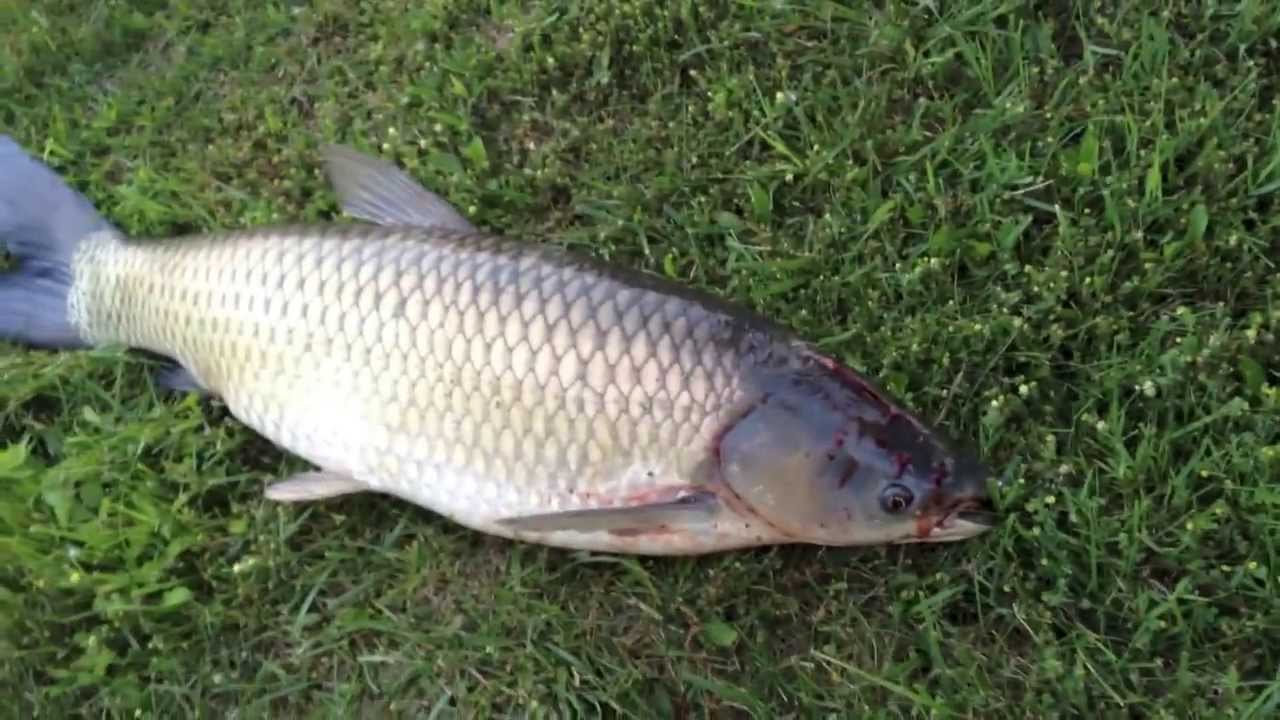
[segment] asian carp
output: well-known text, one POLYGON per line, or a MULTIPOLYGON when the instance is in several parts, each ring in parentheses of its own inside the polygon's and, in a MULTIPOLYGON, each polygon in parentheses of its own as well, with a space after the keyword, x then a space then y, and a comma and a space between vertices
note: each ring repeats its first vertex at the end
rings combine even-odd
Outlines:
POLYGON ((960 540, 990 529, 988 471, 973 453, 956 447, 869 380, 775 323, 740 306, 656 275, 620 268, 543 243, 505 238, 478 230, 452 206, 389 163, 340 146, 324 146, 327 173, 346 213, 363 222, 271 227, 146 241, 125 236, 49 167, 0 135, 0 238, 19 266, 0 278, 0 339, 47 350, 119 345, 156 352, 174 361, 159 383, 218 397, 241 422, 317 468, 268 485, 268 499, 304 502, 370 490, 402 498, 480 532, 564 548, 656 555, 696 554, 774 544, 859 545, 960 540))

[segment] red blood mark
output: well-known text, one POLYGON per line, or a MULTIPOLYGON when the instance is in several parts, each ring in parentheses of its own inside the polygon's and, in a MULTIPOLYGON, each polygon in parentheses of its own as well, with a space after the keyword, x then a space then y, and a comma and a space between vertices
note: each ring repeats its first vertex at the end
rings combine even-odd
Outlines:
POLYGON ((937 525, 935 520, 931 515, 923 514, 916 518, 915 525, 915 536, 919 539, 927 539, 937 525))
POLYGON ((636 507, 653 504, 671 502, 681 499, 682 495, 704 492, 705 488, 689 485, 663 487, 645 490, 624 496, 613 504, 622 507, 636 507))
POLYGON ((897 414, 896 409, 887 403, 884 399, 864 385, 857 385, 856 390, 863 399, 876 405, 887 415, 891 417, 897 414))
POLYGON ((890 417, 898 414, 897 410, 874 390, 869 384, 854 371, 829 357, 815 354, 814 357, 818 363, 833 373, 846 384, 853 388, 860 397, 879 408, 882 413, 890 417))
POLYGON ((903 452, 899 452, 894 455, 893 459, 896 465, 896 472, 895 479, 901 479, 907 470, 912 464, 911 456, 907 453, 903 452))
POLYGON ((852 369, 827 356, 811 353, 811 357, 822 366, 834 374, 836 378, 850 388, 861 398, 877 408, 885 417, 887 422, 896 417, 904 418, 916 429, 927 436, 932 434, 924 424, 910 413, 895 406, 865 379, 852 369))
POLYGON ((934 466, 934 472, 930 479, 936 487, 940 488, 946 480, 950 477, 950 473, 945 464, 939 463, 934 466))

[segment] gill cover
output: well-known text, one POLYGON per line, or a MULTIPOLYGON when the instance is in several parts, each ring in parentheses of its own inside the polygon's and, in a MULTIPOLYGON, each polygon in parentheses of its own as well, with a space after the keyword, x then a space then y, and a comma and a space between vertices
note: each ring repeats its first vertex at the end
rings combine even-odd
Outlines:
POLYGON ((844 544, 857 543, 858 493, 853 491, 860 464, 842 448, 841 440, 847 420, 816 398, 775 395, 767 396, 725 433, 719 445, 722 477, 739 497, 767 522, 799 541, 844 544))

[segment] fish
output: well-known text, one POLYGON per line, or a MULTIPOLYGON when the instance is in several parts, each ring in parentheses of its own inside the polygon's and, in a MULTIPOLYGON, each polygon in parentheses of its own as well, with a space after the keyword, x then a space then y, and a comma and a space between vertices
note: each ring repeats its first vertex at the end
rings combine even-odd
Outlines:
POLYGON ((85 196, 9 136, 0 135, 0 238, 17 267, 0 276, 0 340, 36 351, 61 352, 113 346, 162 358, 158 387, 215 398, 241 423, 309 467, 265 482, 264 498, 279 503, 318 502, 364 492, 397 498, 478 533, 567 550, 654 556, 699 555, 773 545, 858 546, 953 542, 981 535, 999 522, 988 487, 992 472, 979 455, 927 424, 877 384, 785 326, 735 301, 646 270, 623 267, 549 242, 481 231, 457 209, 394 164, 346 145, 320 144, 325 173, 347 220, 226 229, 160 238, 130 237, 105 218, 85 196))

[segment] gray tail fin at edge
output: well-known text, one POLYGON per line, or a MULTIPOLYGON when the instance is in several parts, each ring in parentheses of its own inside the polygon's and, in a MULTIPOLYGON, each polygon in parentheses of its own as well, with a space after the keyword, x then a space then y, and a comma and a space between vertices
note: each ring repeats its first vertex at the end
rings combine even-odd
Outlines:
POLYGON ((72 280, 71 262, 78 242, 91 232, 113 229, 87 198, 67 185, 51 168, 28 154, 9 136, 0 134, 0 245, 18 261, 17 270, 0 275, 0 340, 46 349, 83 347, 84 343, 68 317, 67 302, 72 280))

